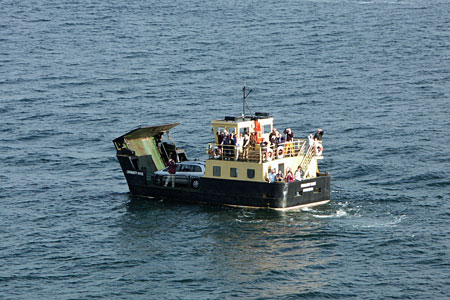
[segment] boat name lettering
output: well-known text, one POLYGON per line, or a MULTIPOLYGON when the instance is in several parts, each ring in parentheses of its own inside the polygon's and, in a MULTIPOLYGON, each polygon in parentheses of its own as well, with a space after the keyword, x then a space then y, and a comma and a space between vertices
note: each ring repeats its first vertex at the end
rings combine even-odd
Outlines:
POLYGON ((141 172, 135 171, 129 170, 126 171, 127 174, 136 175, 142 176, 144 175, 143 172, 141 172))
POLYGON ((313 186, 317 185, 316 184, 316 182, 311 182, 302 184, 301 185, 302 188, 313 186))

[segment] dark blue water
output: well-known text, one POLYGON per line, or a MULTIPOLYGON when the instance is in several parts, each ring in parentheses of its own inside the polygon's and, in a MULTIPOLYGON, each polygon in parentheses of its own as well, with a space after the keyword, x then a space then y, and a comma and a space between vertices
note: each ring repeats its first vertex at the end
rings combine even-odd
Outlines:
POLYGON ((413 0, 387 1, 330 0, 305 1, 56 1, 44 0, 22 1, 0 0, 0 139, 2 157, 0 167, 0 299, 430 299, 450 299, 450 1, 413 0), (212 138, 210 120, 241 113, 241 88, 243 83, 254 90, 249 99, 250 110, 271 112, 279 129, 290 126, 297 137, 305 137, 319 127, 324 128, 325 159, 320 168, 333 174, 332 203, 313 209, 284 213, 160 202, 131 197, 110 140, 140 125, 152 125, 178 121, 182 123, 171 135, 191 158, 205 158, 205 146, 212 138))

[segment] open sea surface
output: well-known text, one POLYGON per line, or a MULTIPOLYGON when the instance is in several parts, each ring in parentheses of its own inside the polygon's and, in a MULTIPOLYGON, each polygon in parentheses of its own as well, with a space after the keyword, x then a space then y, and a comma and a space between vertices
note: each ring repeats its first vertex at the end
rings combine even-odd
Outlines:
POLYGON ((351 0, 211 1, 61 0, 0 1, 0 138, 2 158, 0 164, 0 299, 450 299, 450 0, 351 0), (292 128, 296 138, 305 138, 319 127, 324 129, 325 158, 319 167, 333 175, 331 203, 322 207, 282 213, 278 212, 175 203, 131 197, 111 140, 138 126, 182 122, 170 134, 179 147, 186 149, 190 158, 206 159, 206 144, 212 140, 211 120, 241 113, 242 83, 254 90, 248 99, 250 110, 270 112, 278 129, 292 128))

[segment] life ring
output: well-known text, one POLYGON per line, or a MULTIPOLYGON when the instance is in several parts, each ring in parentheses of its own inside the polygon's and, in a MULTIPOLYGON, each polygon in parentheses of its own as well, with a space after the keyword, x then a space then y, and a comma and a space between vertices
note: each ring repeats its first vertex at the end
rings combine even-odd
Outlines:
POLYGON ((284 148, 280 146, 277 148, 276 155, 277 153, 277 158, 283 158, 284 152, 284 148))
POLYGON ((222 156, 222 149, 216 146, 213 149, 213 156, 214 158, 218 158, 222 156))
POLYGON ((316 143, 315 148, 315 152, 316 156, 321 156, 323 152, 323 145, 320 143, 316 143))
POLYGON ((268 151, 265 152, 265 159, 269 161, 272 161, 274 155, 273 154, 272 148, 271 150, 269 147, 268 151))

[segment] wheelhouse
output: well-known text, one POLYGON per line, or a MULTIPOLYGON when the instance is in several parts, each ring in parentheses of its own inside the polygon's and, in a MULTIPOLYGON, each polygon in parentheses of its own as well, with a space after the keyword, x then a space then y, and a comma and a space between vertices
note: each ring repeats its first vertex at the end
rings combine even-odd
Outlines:
POLYGON ((312 147, 310 148, 306 139, 294 139, 293 141, 283 143, 277 146, 270 144, 270 135, 274 127, 273 122, 273 118, 266 113, 256 113, 255 116, 229 117, 212 121, 212 126, 214 134, 214 143, 208 144, 207 151, 209 158, 206 162, 204 177, 220 179, 250 181, 267 182, 268 173, 273 169, 280 170, 284 173, 289 169, 294 173, 298 166, 301 166, 304 173, 305 178, 313 178, 317 176, 318 170, 317 158, 312 147), (228 135, 233 133, 236 137, 236 143, 233 145, 229 145, 223 142, 221 135, 228 135), (252 141, 246 150, 243 146, 243 138, 246 134, 252 141))

